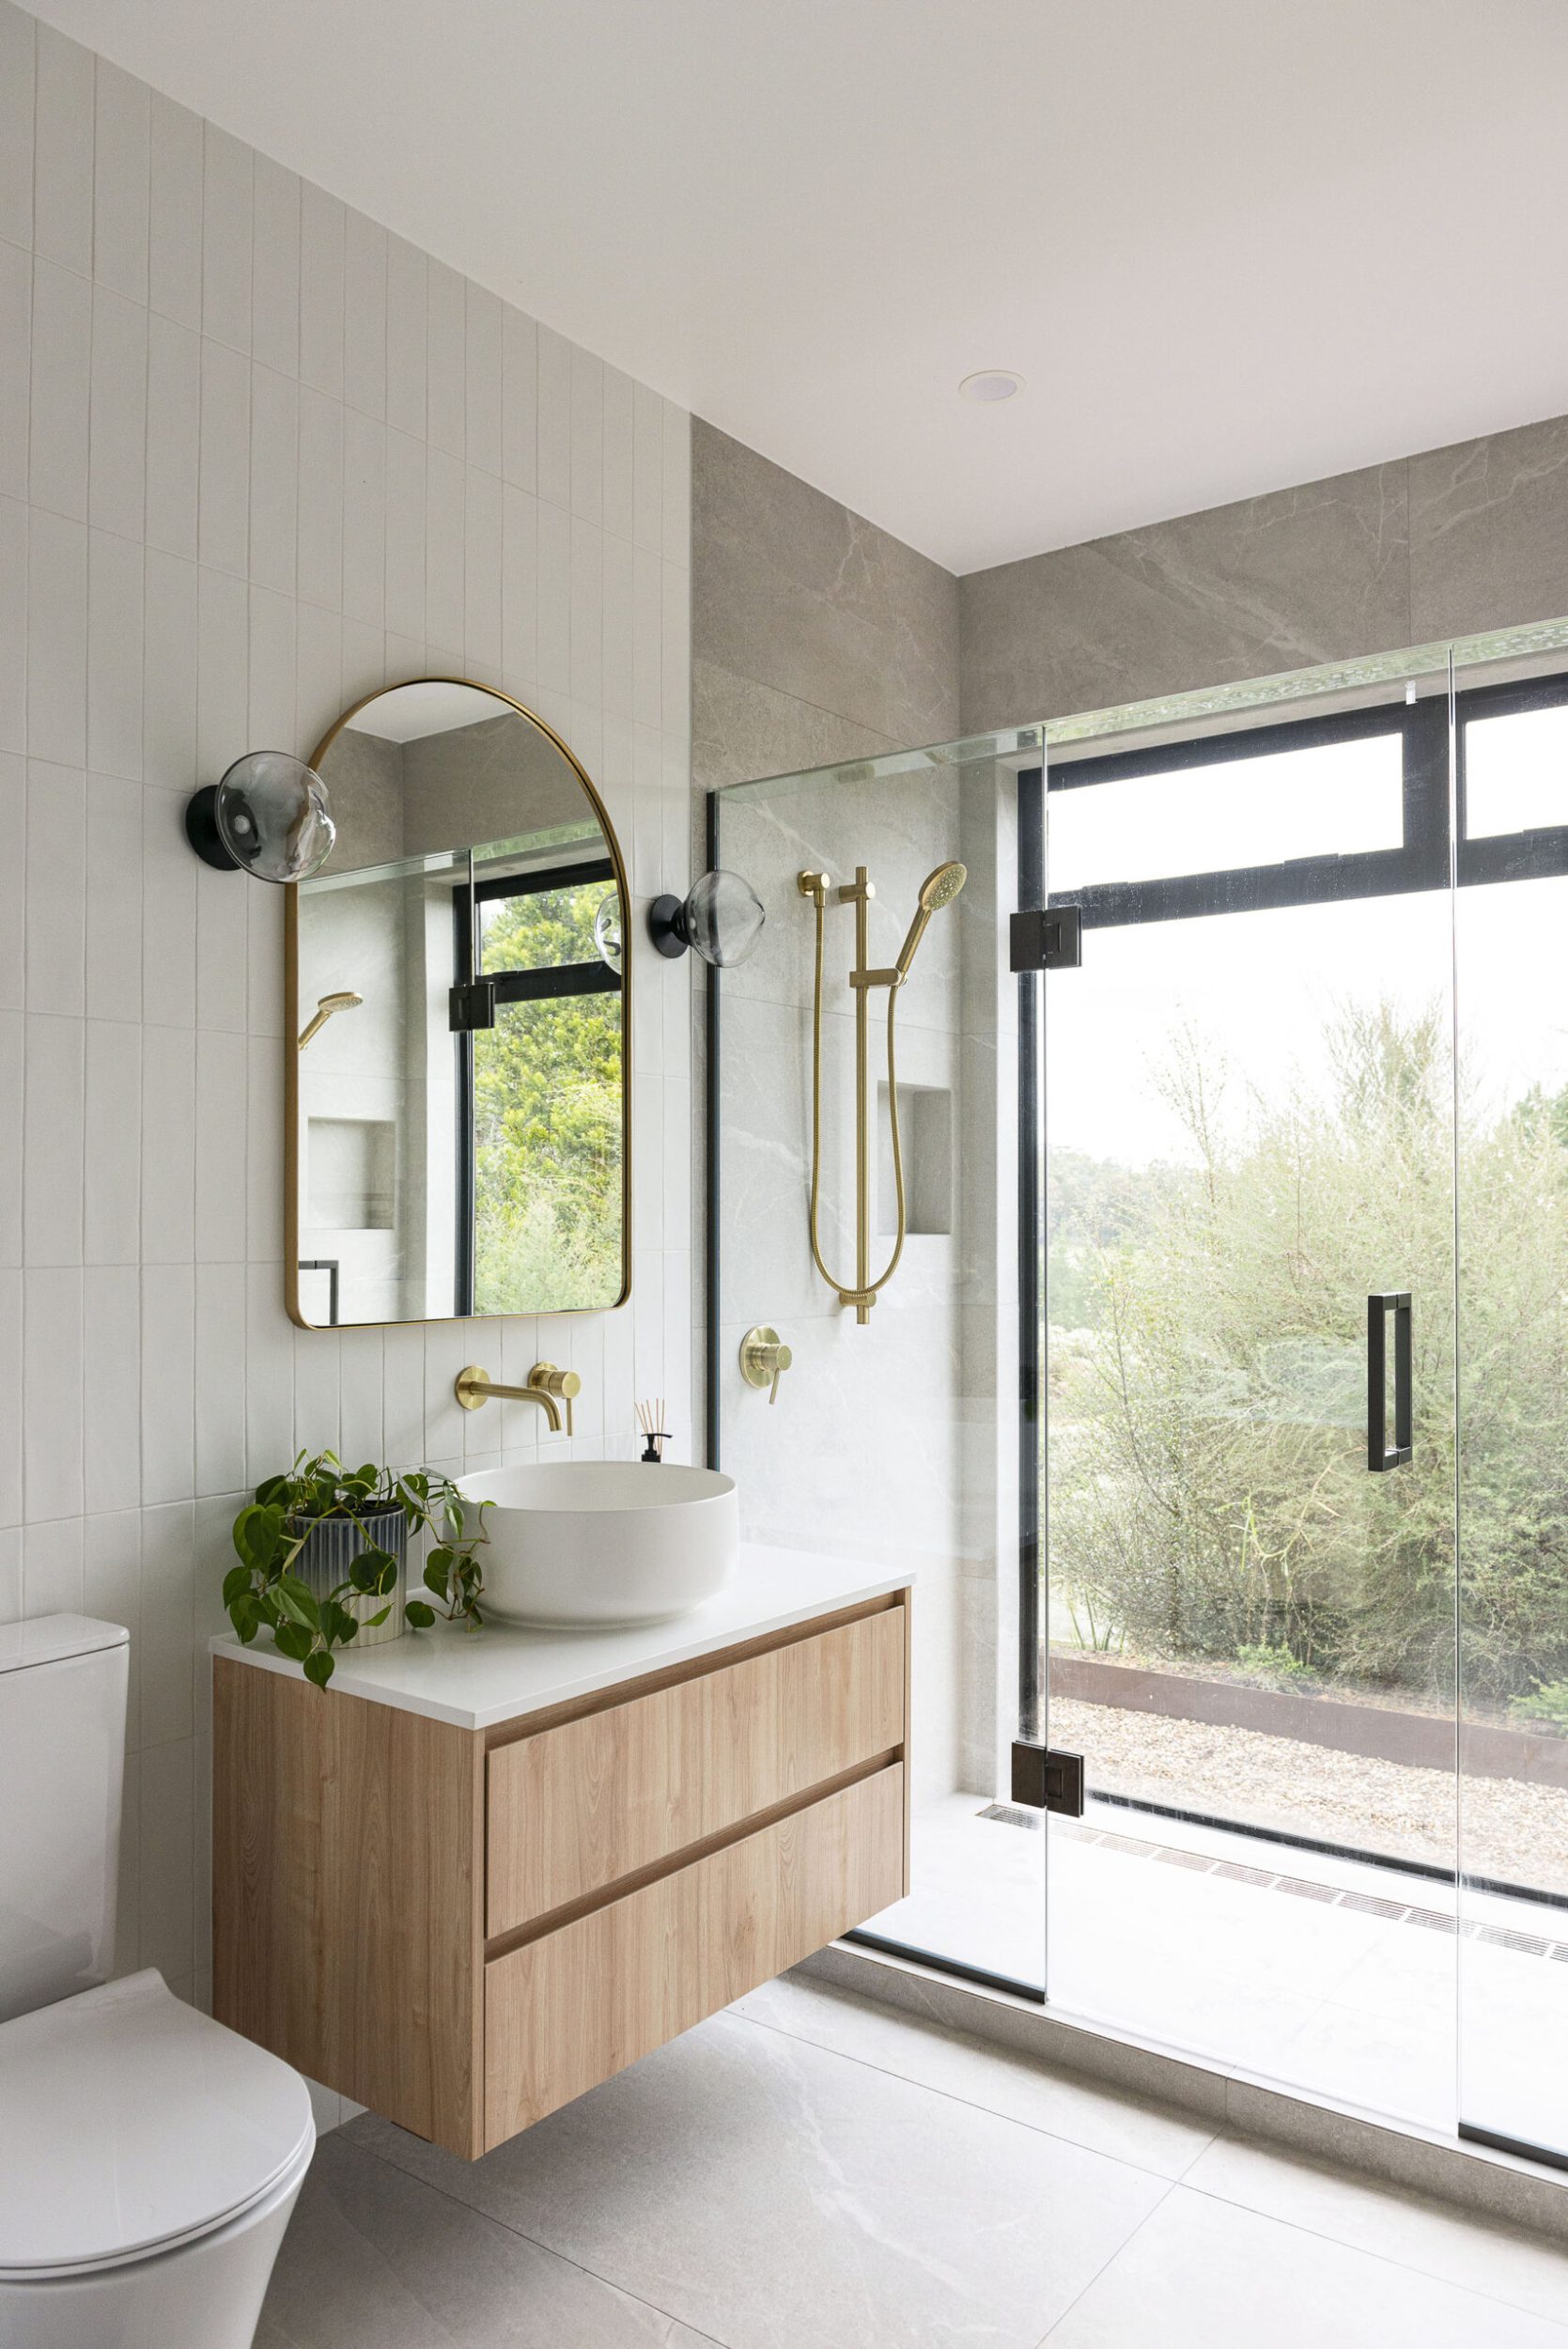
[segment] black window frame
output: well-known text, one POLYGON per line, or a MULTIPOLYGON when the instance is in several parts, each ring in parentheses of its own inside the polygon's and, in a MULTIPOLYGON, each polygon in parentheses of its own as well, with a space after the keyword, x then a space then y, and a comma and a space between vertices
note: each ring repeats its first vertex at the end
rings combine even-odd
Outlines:
MULTIPOLYGON (((476 914, 480 905, 619 879, 615 864, 609 855, 588 861, 488 878, 454 889, 454 985, 462 986, 473 974, 492 977, 496 1006, 598 993, 625 994, 623 975, 600 959, 485 974, 477 960, 476 914)), ((454 1035, 457 1063, 456 1109, 458 1181, 456 1186, 455 1313, 460 1318, 475 1315, 476 1189, 474 1034, 467 1029, 454 1035)), ((623 1084, 625 1080, 623 1012, 623 1084)))
POLYGON ((1402 841, 1396 848, 1295 859, 1132 882, 1110 881, 1050 894, 1049 905, 1079 907, 1084 930, 1446 888, 1449 879, 1448 709, 1445 695, 1417 701, 1246 728, 1173 744, 1077 759, 1046 770, 1048 794, 1136 777, 1170 774, 1349 741, 1392 736, 1402 743, 1402 841))
POLYGON ((1530 679, 1470 689, 1456 694, 1455 786, 1457 877, 1460 887, 1558 877, 1568 871, 1568 824, 1531 828, 1516 832, 1468 838, 1467 828, 1467 732, 1470 721, 1568 705, 1568 672, 1530 679))
MULTIPOLYGON (((1467 729, 1471 720, 1568 705, 1568 670, 1527 680, 1456 690, 1452 708, 1452 823, 1450 805, 1450 701, 1447 693, 1149 746, 1024 770, 1018 776, 1018 910, 1078 908, 1083 931, 1405 894, 1560 877, 1568 873, 1568 824, 1469 840, 1465 831, 1467 729), (1045 895, 1045 812, 1050 793, 1118 779, 1168 773, 1382 733, 1402 737, 1404 840, 1399 848, 1330 855, 1132 883, 1106 883, 1045 895)), ((1041 976, 1024 972, 1017 982, 1019 1404, 1018 1702, 1019 1737, 1039 1737, 1049 1703, 1041 1574, 1048 1554, 1048 1490, 1044 1478, 1044 1184, 1040 1140, 1047 1045, 1041 976)))
POLYGON ((1174 744, 1068 760, 1045 769, 1047 793, 1199 768, 1384 735, 1402 739, 1403 843, 1394 848, 1312 857, 1134 882, 1108 882, 1049 894, 1049 907, 1078 907, 1084 930, 1446 889, 1452 870, 1460 887, 1568 874, 1568 824, 1469 840, 1465 830, 1466 731, 1471 720, 1568 704, 1568 672, 1525 681, 1468 688, 1454 694, 1454 826, 1451 850, 1448 695, 1440 692, 1404 702, 1199 737, 1174 744))

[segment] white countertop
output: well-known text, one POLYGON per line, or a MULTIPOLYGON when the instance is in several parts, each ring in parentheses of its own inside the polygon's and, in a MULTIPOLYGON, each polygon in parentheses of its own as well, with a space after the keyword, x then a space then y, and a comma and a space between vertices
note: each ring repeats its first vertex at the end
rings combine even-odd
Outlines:
MULTIPOLYGON (((489 1622, 477 1634, 442 1625, 360 1651, 340 1648, 329 1690, 365 1698, 472 1730, 481 1730, 908 1587, 913 1575, 811 1553, 742 1544, 737 1573, 725 1588, 696 1610, 665 1624, 610 1629, 533 1630, 489 1622)), ((245 1647, 230 1633, 211 1640, 212 1655, 300 1677, 301 1667, 279 1655, 265 1634, 245 1647)))

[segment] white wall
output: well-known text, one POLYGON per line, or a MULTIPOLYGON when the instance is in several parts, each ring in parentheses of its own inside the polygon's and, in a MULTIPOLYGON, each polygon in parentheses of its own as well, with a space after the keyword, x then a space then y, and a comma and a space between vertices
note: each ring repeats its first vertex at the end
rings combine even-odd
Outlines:
POLYGON ((690 967, 639 956, 634 993, 634 1289, 616 1315, 322 1334, 295 1332, 282 1310, 282 893, 199 866, 180 833, 185 795, 249 747, 311 748, 339 706, 389 679, 455 669, 530 701, 571 741, 605 793, 643 899, 688 875, 690 440, 686 414, 278 166, 0 0, 0 1618, 80 1608, 129 1624, 133 1642, 121 1965, 157 1964, 179 1992, 203 1995, 208 1959, 206 1654, 237 1496, 302 1445, 455 1466, 469 1446, 534 1445, 538 1415, 521 1404, 462 1414, 451 1379, 472 1359, 516 1377, 541 1353, 582 1371, 578 1448, 629 1450, 634 1396, 691 1392, 690 967))

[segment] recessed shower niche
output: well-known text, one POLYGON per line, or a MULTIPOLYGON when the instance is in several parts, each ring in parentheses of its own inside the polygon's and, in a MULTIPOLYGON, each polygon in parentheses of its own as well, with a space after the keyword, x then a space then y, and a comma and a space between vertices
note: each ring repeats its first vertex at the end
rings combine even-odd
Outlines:
MULTIPOLYGON (((897 1089, 901 1150, 907 1206, 907 1231, 909 1237, 951 1235, 954 1229, 953 1097, 951 1088, 899 1083, 897 1089)), ((889 1086, 878 1084, 877 1230, 882 1237, 897 1233, 897 1204, 892 1142, 889 1086)))
POLYGON ((394 1221, 396 1128, 390 1119, 311 1116, 307 1122, 307 1187, 312 1224, 318 1232, 349 1232, 391 1229, 394 1221))

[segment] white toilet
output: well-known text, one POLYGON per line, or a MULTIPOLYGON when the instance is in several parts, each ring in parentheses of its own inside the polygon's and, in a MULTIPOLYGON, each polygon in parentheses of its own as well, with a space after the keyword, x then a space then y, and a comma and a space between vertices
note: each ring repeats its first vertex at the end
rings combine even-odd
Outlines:
POLYGON ((306 2084, 288 2066, 175 1998, 153 1969, 107 1983, 113 1959, 129 1643, 121 1626, 65 1613, 0 1628, 0 2349, 249 2349, 276 2253, 314 2151, 315 2132, 306 2084))

